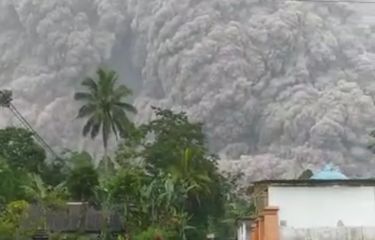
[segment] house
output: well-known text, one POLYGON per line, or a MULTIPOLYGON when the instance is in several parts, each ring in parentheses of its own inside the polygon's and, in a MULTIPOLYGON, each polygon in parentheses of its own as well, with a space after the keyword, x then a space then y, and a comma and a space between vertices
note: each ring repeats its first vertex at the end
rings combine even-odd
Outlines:
POLYGON ((349 179, 337 169, 329 165, 322 170, 314 174, 310 179, 288 180, 267 180, 255 182, 250 190, 257 209, 256 218, 251 224, 250 239, 259 240, 290 240, 299 239, 322 240, 361 239, 365 240, 370 239, 375 239, 375 179, 349 179))
MULTIPOLYGON (((73 233, 82 232, 88 235, 98 235, 105 226, 112 234, 119 235, 123 235, 125 232, 124 224, 121 220, 120 215, 112 211, 108 212, 96 209, 86 203, 78 202, 68 202, 65 206, 60 209, 50 210, 46 213, 45 220, 49 231, 56 233, 73 233)), ((44 218, 42 213, 42 209, 35 205, 32 205, 28 212, 27 217, 24 221, 23 227, 26 229, 36 229, 40 226, 44 218)))

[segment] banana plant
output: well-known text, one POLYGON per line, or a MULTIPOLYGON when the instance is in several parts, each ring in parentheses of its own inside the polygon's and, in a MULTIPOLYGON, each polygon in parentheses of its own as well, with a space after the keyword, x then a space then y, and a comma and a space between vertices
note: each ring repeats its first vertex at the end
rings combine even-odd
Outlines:
POLYGON ((210 195, 210 188, 212 181, 209 176, 207 171, 199 165, 199 155, 195 153, 192 149, 185 149, 181 155, 181 159, 175 164, 170 167, 169 170, 171 177, 175 184, 181 184, 184 188, 186 192, 189 196, 193 196, 198 202, 200 201, 199 197, 201 194, 206 195, 210 195))
POLYGON ((66 190, 64 183, 62 183, 54 187, 46 185, 42 180, 40 176, 35 174, 30 174, 29 176, 30 180, 28 185, 24 185, 23 188, 27 197, 38 206, 39 206, 42 212, 41 221, 42 219, 42 228, 47 231, 47 214, 48 210, 60 208, 65 205, 65 200, 67 195, 66 190))

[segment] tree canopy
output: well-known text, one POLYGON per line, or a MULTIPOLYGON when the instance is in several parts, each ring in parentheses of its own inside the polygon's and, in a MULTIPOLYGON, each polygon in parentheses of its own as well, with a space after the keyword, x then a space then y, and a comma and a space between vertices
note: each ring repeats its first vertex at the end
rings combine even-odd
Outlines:
POLYGON ((7 161, 7 163, 11 168, 16 169, 23 169, 35 173, 40 173, 43 164, 46 157, 44 149, 34 141, 32 133, 22 128, 9 127, 4 129, 0 129, 0 156, 7 161))
MULTIPOLYGON (((77 201, 86 202, 100 210, 102 217, 106 220, 99 237, 103 239, 112 239, 108 225, 110 212, 117 212, 127 226, 126 239, 180 239, 184 240, 203 239, 208 232, 215 231, 224 239, 233 234, 234 218, 249 212, 244 201, 236 192, 232 181, 220 173, 217 167, 218 157, 209 152, 202 123, 190 121, 186 113, 154 107, 155 119, 138 127, 127 117, 126 112, 135 113, 135 109, 123 100, 131 93, 125 86, 116 86, 117 75, 114 71, 99 69, 96 80, 88 78, 81 83, 89 91, 76 93, 75 99, 84 102, 78 113, 78 118, 87 118, 82 134, 96 137, 101 131, 105 150, 108 146, 108 139, 111 133, 121 139, 114 157, 118 165, 108 172, 108 162, 104 166, 96 161, 89 153, 70 150, 56 158, 47 160, 44 150, 34 141, 32 133, 24 129, 18 128, 0 129, 0 178, 5 180, 0 182, 0 213, 7 217, 10 207, 20 201, 25 201, 29 204, 37 205, 43 210, 39 220, 44 224, 38 226, 48 230, 47 212, 63 206, 67 201, 77 201)), ((0 217, 0 233, 4 233, 5 238, 13 239, 13 232, 21 232, 21 227, 18 222, 10 223, 9 219, 0 217)), ((81 223, 77 231, 77 239, 89 239, 82 232, 81 223)), ((86 213, 82 210, 81 217, 86 213)))

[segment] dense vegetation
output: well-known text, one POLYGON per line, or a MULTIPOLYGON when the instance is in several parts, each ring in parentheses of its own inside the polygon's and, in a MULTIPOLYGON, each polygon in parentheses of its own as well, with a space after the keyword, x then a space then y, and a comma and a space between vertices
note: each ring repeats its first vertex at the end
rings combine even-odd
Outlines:
MULTIPOLYGON (((103 213, 110 211, 120 212, 128 232, 121 239, 149 240, 160 239, 204 239, 207 233, 215 233, 219 239, 229 239, 234 236, 234 221, 236 217, 249 214, 249 204, 241 198, 235 190, 235 178, 222 175, 217 168, 218 157, 209 153, 201 123, 190 122, 185 112, 175 113, 166 109, 154 108, 155 119, 146 124, 135 127, 127 113, 136 114, 136 109, 124 100, 132 93, 129 89, 116 83, 117 77, 116 72, 99 69, 97 79, 87 78, 81 83, 88 91, 76 93, 75 99, 84 102, 77 116, 86 120, 83 130, 83 136, 89 135, 94 138, 101 134, 105 154, 98 165, 89 153, 70 151, 55 159, 49 158, 27 130, 18 128, 8 128, 0 130, 0 143, 2 147, 0 151, 0 239, 27 239, 38 227, 48 231, 48 225, 44 219, 30 230, 21 225, 26 210, 30 204, 38 205, 45 212, 50 209, 64 206, 64 202, 73 201, 87 202, 102 209, 103 213), (115 153, 109 154, 107 150, 109 143, 116 143, 118 147, 115 153), (111 136, 117 141, 110 141, 111 136)), ((100 239, 112 239, 104 226, 100 239)), ((77 232, 71 239, 89 239, 77 232)))

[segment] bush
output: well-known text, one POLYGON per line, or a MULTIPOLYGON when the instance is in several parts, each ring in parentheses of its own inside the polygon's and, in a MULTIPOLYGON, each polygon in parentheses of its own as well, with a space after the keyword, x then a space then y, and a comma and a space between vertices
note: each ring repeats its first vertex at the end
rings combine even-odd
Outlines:
POLYGON ((171 232, 157 227, 149 227, 148 229, 138 234, 134 237, 134 240, 169 240, 176 239, 172 237, 175 235, 171 232))
POLYGON ((3 212, 1 212, 0 219, 0 236, 2 240, 12 240, 16 238, 17 233, 21 235, 26 235, 26 232, 20 231, 21 229, 20 230, 21 223, 25 215, 25 213, 28 207, 29 206, 27 202, 23 201, 15 201, 8 204, 3 212))
POLYGON ((89 200, 94 197, 94 192, 95 188, 99 185, 99 179, 97 171, 92 166, 88 165, 86 166, 80 166, 72 170, 68 177, 66 185, 70 193, 72 198, 79 201, 85 201, 89 200))
POLYGON ((51 240, 91 240, 94 239, 87 236, 76 234, 62 234, 56 233, 58 234, 51 234, 50 237, 51 240))

